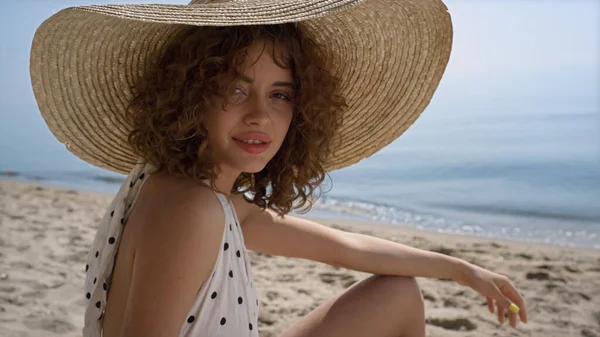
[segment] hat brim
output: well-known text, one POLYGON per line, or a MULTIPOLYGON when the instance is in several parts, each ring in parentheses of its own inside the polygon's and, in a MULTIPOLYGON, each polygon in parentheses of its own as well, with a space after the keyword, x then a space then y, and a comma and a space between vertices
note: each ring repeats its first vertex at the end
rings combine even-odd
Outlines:
POLYGON ((341 92, 350 107, 344 113, 344 123, 338 132, 337 146, 325 165, 327 171, 349 166, 373 154, 400 136, 427 107, 441 79, 449 59, 452 41, 452 24, 446 6, 439 0, 369 0, 357 5, 358 1, 256 1, 201 4, 195 5, 116 5, 73 7, 62 10, 45 21, 37 30, 33 40, 30 61, 30 72, 33 89, 40 111, 50 130, 75 155, 93 165, 121 173, 128 173, 138 161, 126 141, 130 128, 123 113, 131 97, 131 89, 147 68, 152 65, 171 37, 186 25, 240 25, 297 22, 300 29, 306 29, 325 49, 327 67, 341 82, 341 92))

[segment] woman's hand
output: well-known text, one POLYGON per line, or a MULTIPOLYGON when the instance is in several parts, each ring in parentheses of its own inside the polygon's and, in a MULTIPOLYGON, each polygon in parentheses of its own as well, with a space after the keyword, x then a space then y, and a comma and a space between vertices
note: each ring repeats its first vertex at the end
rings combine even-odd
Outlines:
POLYGON ((508 277, 490 271, 470 263, 463 261, 461 271, 455 279, 459 284, 470 287, 487 298, 488 308, 494 314, 494 300, 496 301, 498 321, 502 324, 505 318, 505 312, 508 312, 509 321, 511 326, 515 329, 517 321, 517 314, 510 310, 511 304, 515 304, 519 309, 518 314, 522 322, 527 323, 527 314, 524 301, 522 297, 508 277))

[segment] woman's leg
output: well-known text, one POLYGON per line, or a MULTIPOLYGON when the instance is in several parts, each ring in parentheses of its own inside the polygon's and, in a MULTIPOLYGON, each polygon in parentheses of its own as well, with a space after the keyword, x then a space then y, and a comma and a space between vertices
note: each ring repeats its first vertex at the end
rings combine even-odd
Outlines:
POLYGON ((281 337, 351 337, 355 336, 384 337, 425 337, 424 301, 421 292, 415 279, 410 277, 372 275, 366 279, 358 282, 341 293, 325 302, 311 312, 294 323, 282 333, 281 337))

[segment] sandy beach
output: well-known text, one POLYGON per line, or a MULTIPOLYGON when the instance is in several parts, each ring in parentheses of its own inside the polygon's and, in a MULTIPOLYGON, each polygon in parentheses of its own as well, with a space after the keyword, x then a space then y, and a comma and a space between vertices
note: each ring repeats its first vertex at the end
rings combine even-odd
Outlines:
MULTIPOLYGON (((489 313, 485 299, 474 291, 449 280, 418 279, 425 298, 428 336, 562 336, 600 336, 600 250, 561 247, 541 244, 531 244, 426 232, 405 227, 332 220, 318 220, 323 224, 341 229, 380 237, 412 246, 452 255, 511 277, 524 296, 528 307, 529 324, 519 323, 517 329, 499 324, 494 314, 489 313)), ((31 336, 81 336, 85 299, 83 289, 86 255, 96 232, 96 227, 112 197, 108 194, 45 186, 34 183, 0 180, 0 337, 31 336)), ((259 329, 261 337, 274 337, 293 321, 357 281, 365 278, 367 274, 333 267, 316 262, 251 253, 260 304, 259 329)))

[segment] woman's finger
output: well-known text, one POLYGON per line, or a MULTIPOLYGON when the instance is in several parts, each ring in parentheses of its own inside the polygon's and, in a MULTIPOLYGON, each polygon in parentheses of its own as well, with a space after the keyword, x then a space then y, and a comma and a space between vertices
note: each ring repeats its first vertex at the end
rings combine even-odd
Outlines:
POLYGON ((492 290, 492 296, 496 301, 498 305, 506 310, 508 310, 509 309, 511 304, 512 304, 511 300, 504 295, 504 290, 500 288, 506 288, 508 284, 501 284, 499 289, 499 287, 498 286, 494 286, 492 290))
POLYGON ((527 312, 525 304, 523 298, 513 285, 512 282, 507 282, 500 286, 499 290, 519 307, 519 311, 518 314, 522 322, 527 323, 527 312))
POLYGON ((517 314, 514 313, 509 310, 508 312, 509 322, 510 326, 514 328, 516 328, 517 320, 517 314))
POLYGON ((497 301, 496 303, 497 307, 497 315, 499 323, 502 324, 504 323, 504 310, 497 301))
POLYGON ((487 302, 488 308, 491 313, 494 313, 495 312, 494 307, 493 299, 491 297, 487 297, 487 302))

